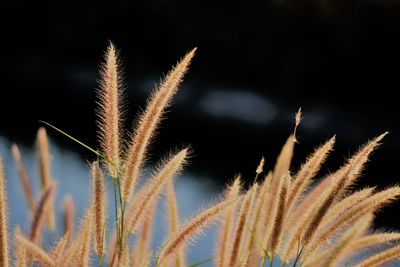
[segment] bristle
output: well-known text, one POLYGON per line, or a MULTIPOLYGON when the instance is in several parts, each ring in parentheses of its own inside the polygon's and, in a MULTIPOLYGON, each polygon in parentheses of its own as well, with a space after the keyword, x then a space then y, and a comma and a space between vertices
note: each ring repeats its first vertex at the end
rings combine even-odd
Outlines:
POLYGON ((4 175, 3 161, 1 157, 0 158, 0 266, 8 267, 9 265, 8 232, 8 223, 7 204, 6 183, 4 175))
POLYGON ((218 216, 230 205, 231 205, 241 198, 234 200, 226 200, 212 206, 208 208, 201 212, 181 227, 179 231, 169 238, 165 246, 160 253, 158 261, 161 265, 169 260, 176 253, 178 249, 182 246, 189 240, 193 240, 194 237, 206 226, 218 219, 218 216))
POLYGON ((32 186, 27 172, 24 164, 22 160, 20 152, 16 144, 13 144, 11 150, 16 163, 17 169, 20 179, 24 193, 25 197, 31 212, 33 214, 36 208, 36 203, 33 195, 32 186))
POLYGON ((31 226, 30 238, 33 243, 38 244, 40 240, 41 236, 42 229, 42 225, 44 221, 46 214, 48 214, 48 210, 52 201, 56 184, 53 182, 48 185, 47 186, 43 191, 34 214, 31 226))
POLYGON ((17 235, 16 238, 16 242, 18 242, 19 246, 23 247, 26 251, 28 256, 32 256, 34 259, 38 261, 44 266, 50 267, 55 266, 55 261, 41 248, 21 235, 17 235))
MULTIPOLYGON (((172 234, 179 230, 180 224, 180 220, 178 208, 176 195, 173 180, 169 180, 168 183, 166 196, 168 221, 169 229, 169 234, 172 234)), ((180 248, 177 252, 174 261, 173 259, 174 265, 176 267, 182 267, 186 266, 185 254, 184 253, 184 248, 180 248)))
POLYGON ((16 257, 15 266, 18 267, 25 267, 27 266, 26 255, 26 249, 23 245, 22 247, 17 240, 17 236, 21 236, 22 234, 19 226, 17 224, 15 231, 14 240, 15 238, 15 253, 16 257))
POLYGON ((63 205, 63 227, 64 225, 63 233, 64 235, 68 233, 68 243, 72 242, 73 237, 74 227, 74 214, 75 212, 74 203, 73 199, 71 195, 67 194, 64 198, 63 205))
POLYGON ((165 110, 172 98, 176 93, 184 75, 195 53, 196 49, 193 49, 170 71, 161 84, 152 94, 147 104, 145 111, 140 118, 132 136, 126 157, 123 178, 122 198, 125 200, 129 199, 132 193, 138 177, 140 169, 146 157, 147 148, 152 138, 165 110))
MULTIPOLYGON (((49 143, 46 130, 44 127, 40 127, 37 133, 38 158, 39 156, 39 167, 41 186, 42 191, 52 182, 51 173, 50 162, 49 143)), ((47 224, 50 230, 55 230, 55 217, 54 213, 53 200, 52 200, 49 205, 46 211, 46 216, 47 224)))
POLYGON ((104 251, 104 241, 106 218, 106 213, 107 205, 106 201, 107 197, 104 184, 104 179, 102 170, 100 169, 99 162, 96 161, 91 164, 92 188, 92 218, 94 229, 94 235, 95 251, 98 256, 103 255, 104 251))
POLYGON ((122 90, 121 79, 119 72, 119 59, 114 45, 110 42, 104 57, 104 62, 102 66, 101 72, 100 89, 98 89, 99 109, 97 113, 99 119, 98 123, 100 144, 102 152, 107 158, 106 164, 109 172, 112 177, 117 178, 118 174, 120 162, 120 130, 122 122, 121 105, 122 90))
POLYGON ((131 233, 135 232, 140 221, 153 199, 157 199, 168 180, 173 179, 176 175, 183 167, 188 151, 188 149, 183 149, 175 155, 170 157, 168 161, 164 165, 160 167, 158 171, 154 176, 143 188, 138 194, 140 197, 139 202, 135 203, 135 208, 132 213, 128 214, 129 229, 131 233))
MULTIPOLYGON (((231 241, 233 236, 232 233, 234 224, 234 220, 236 213, 236 209, 237 203, 233 203, 230 207, 229 206, 222 216, 222 223, 219 230, 218 238, 217 242, 217 246, 215 250, 215 263, 216 267, 222 267, 226 266, 226 262, 229 260, 228 255, 232 243, 231 241)), ((241 190, 241 179, 240 175, 237 175, 234 180, 233 184, 226 189, 225 200, 232 200, 238 198, 241 190)))

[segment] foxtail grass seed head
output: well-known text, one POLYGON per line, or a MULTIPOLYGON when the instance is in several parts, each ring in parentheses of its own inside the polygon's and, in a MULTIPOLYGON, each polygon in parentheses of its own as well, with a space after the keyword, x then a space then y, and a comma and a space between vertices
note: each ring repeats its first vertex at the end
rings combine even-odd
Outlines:
POLYGON ((48 210, 50 206, 51 201, 53 200, 54 192, 56 186, 55 182, 51 182, 43 191, 35 212, 33 218, 31 227, 30 238, 33 243, 38 244, 41 238, 42 228, 43 223, 45 218, 45 215, 48 214, 48 210))
POLYGON ((91 229, 92 229, 93 217, 90 210, 87 210, 85 215, 81 222, 80 229, 77 239, 75 242, 78 242, 78 246, 76 258, 76 266, 79 267, 86 267, 90 266, 90 253, 91 241, 92 233, 91 229))
POLYGON ((74 203, 73 199, 71 195, 67 194, 64 198, 63 205, 63 224, 64 228, 63 233, 66 234, 68 233, 68 242, 69 244, 72 240, 74 229, 74 218, 75 210, 74 203))
POLYGON ((62 264, 61 260, 68 242, 69 237, 69 233, 67 233, 63 235, 53 247, 51 251, 51 256, 56 262, 56 264, 62 264))
MULTIPOLYGON (((52 181, 50 164, 51 160, 49 150, 49 143, 47 133, 45 127, 40 127, 37 133, 37 142, 39 162, 39 168, 41 185, 41 189, 44 190, 52 181)), ((46 216, 47 224, 50 230, 55 230, 55 217, 53 204, 52 199, 46 211, 47 212, 46 216)))
POLYGON ((393 247, 385 250, 379 253, 375 254, 355 265, 353 266, 356 267, 376 267, 391 261, 400 257, 400 245, 397 245, 393 247))
POLYGON ((297 129, 302 119, 302 111, 300 107, 299 109, 295 116, 295 127, 293 133, 293 137, 295 142, 298 143, 298 141, 296 135, 297 129))
POLYGON ((23 245, 22 247, 17 240, 17 237, 22 235, 20 227, 17 224, 15 231, 14 237, 15 241, 15 255, 16 253, 15 266, 18 267, 25 267, 27 266, 26 249, 23 245))
POLYGON ((119 72, 119 63, 118 54, 113 43, 110 42, 104 57, 104 63, 102 64, 101 73, 100 87, 98 91, 98 102, 99 106, 97 114, 98 114, 98 123, 100 144, 102 153, 107 157, 106 164, 109 172, 112 177, 117 178, 120 166, 121 147, 121 125, 123 121, 123 112, 121 111, 122 101, 122 79, 119 72))
POLYGON ((315 152, 307 159, 306 163, 304 163, 299 171, 294 178, 294 182, 292 184, 288 194, 287 209, 290 210, 293 205, 297 204, 299 198, 309 185, 311 180, 316 174, 332 149, 335 142, 335 136, 330 139, 324 144, 315 150, 315 152))
POLYGON ((154 176, 144 187, 138 194, 140 197, 136 205, 136 209, 134 210, 133 217, 127 217, 129 218, 133 218, 129 220, 130 228, 129 227, 131 234, 136 230, 139 223, 143 216, 154 199, 158 198, 162 190, 168 182, 169 180, 174 178, 182 169, 186 159, 188 152, 188 147, 179 152, 175 155, 171 156, 158 170, 154 176))
POLYGON ((257 190, 257 185, 253 186, 246 194, 243 200, 239 213, 237 220, 235 229, 233 233, 232 243, 232 246, 229 259, 229 266, 237 266, 240 260, 240 253, 243 241, 246 231, 245 227, 248 223, 249 216, 248 215, 252 203, 254 194, 257 190))
POLYGON ((127 200, 130 198, 139 175, 139 172, 145 159, 148 146, 163 115, 164 111, 170 103, 172 98, 176 93, 181 82, 186 72, 195 53, 196 49, 194 49, 187 53, 184 57, 167 75, 158 87, 154 91, 149 99, 145 110, 139 119, 136 127, 134 130, 125 159, 125 165, 123 177, 122 199, 127 200))
POLYGON ((17 145, 13 144, 11 148, 12 152, 12 154, 16 163, 17 169, 26 200, 32 214, 35 211, 36 207, 36 203, 34 197, 31 183, 27 172, 24 163, 23 163, 20 151, 17 145))
POLYGON ((34 260, 39 262, 42 266, 51 267, 51 266, 55 266, 55 262, 49 254, 36 244, 27 239, 21 235, 16 235, 16 241, 20 247, 21 247, 26 250, 27 255, 31 257, 33 257, 34 260))
MULTIPOLYGON (((222 216, 222 222, 219 231, 217 243, 217 246, 215 250, 215 264, 217 267, 221 267, 225 266, 229 260, 229 255, 232 244, 233 233, 234 227, 234 220, 236 216, 236 210, 237 202, 228 207, 222 216)), ((240 194, 242 184, 241 183, 241 175, 236 175, 233 183, 227 189, 225 193, 225 200, 232 200, 238 198, 240 194)))
MULTIPOLYGON (((166 200, 167 202, 167 212, 168 218, 169 232, 171 235, 177 231, 179 231, 178 230, 180 226, 180 218, 178 208, 178 203, 175 191, 174 184, 173 180, 169 180, 167 186, 166 200)), ((177 251, 175 258, 175 259, 171 260, 174 262, 174 266, 177 267, 182 267, 186 266, 185 253, 183 249, 184 248, 182 248, 177 251)))
POLYGON ((99 163, 100 162, 96 161, 91 164, 92 188, 92 215, 93 227, 95 246, 95 251, 97 255, 102 255, 104 252, 104 239, 105 233, 106 215, 107 205, 106 201, 107 197, 104 184, 104 178, 102 170, 100 168, 99 163))
POLYGON ((239 200, 241 198, 233 200, 225 200, 206 209, 201 212, 182 226, 179 231, 178 231, 167 239, 166 246, 162 248, 162 249, 159 255, 158 261, 161 265, 169 260, 176 253, 178 249, 185 245, 189 240, 193 240, 197 234, 201 232, 203 228, 210 224, 214 221, 217 220, 221 213, 226 210, 227 207, 232 204, 239 200))
POLYGON ((4 176, 3 160, 0 156, 0 266, 9 267, 9 259, 8 236, 8 222, 7 201, 7 194, 5 177, 4 176))
POLYGON ((265 162, 265 158, 263 156, 260 161, 258 167, 257 165, 256 174, 258 175, 262 173, 263 171, 264 166, 265 162))

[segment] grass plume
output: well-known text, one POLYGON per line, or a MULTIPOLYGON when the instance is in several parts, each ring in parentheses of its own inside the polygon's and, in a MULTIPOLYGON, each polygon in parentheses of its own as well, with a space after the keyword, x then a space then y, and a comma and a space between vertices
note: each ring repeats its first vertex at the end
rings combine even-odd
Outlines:
MULTIPOLYGON (((226 209, 226 210, 222 216, 222 221, 219 232, 217 241, 217 245, 215 251, 215 265, 218 267, 222 267, 226 265, 229 260, 229 255, 228 254, 231 247, 232 242, 231 242, 235 216, 236 210, 236 202, 226 209)), ((225 200, 233 200, 239 197, 241 189, 241 178, 239 174, 235 178, 233 183, 227 189, 225 193, 225 200)))
POLYGON ((185 245, 187 241, 194 238, 196 234, 200 233, 204 228, 212 222, 218 219, 218 216, 230 205, 239 199, 235 199, 233 200, 224 200, 204 210, 197 215, 182 226, 177 232, 167 239, 166 246, 162 248, 162 249, 157 262, 161 265, 170 259, 176 253, 178 249, 185 245))
MULTIPOLYGON (((38 155, 39 159, 39 168, 41 185, 42 191, 52 182, 50 162, 49 143, 46 129, 42 127, 38 129, 37 136, 38 155)), ((55 217, 53 204, 53 200, 51 200, 48 207, 46 211, 47 224, 50 230, 55 230, 55 217)))
POLYGON ((98 101, 99 108, 97 113, 98 117, 98 124, 100 144, 102 153, 110 160, 104 163, 106 163, 109 172, 112 177, 117 178, 119 170, 121 151, 120 152, 121 133, 120 135, 123 113, 121 110, 122 102, 122 79, 120 76, 118 54, 114 45, 111 41, 104 56, 104 63, 102 64, 101 73, 100 88, 98 91, 98 101))
MULTIPOLYGON (((180 218, 178 209, 178 205, 175 190, 173 180, 169 180, 167 186, 166 200, 167 202, 167 212, 169 231, 170 234, 175 233, 179 228, 181 224, 180 222, 180 218)), ((186 264, 185 253, 183 249, 181 249, 177 251, 174 261, 173 259, 174 265, 176 267, 182 267, 186 266, 186 264)))
POLYGON ((91 169, 92 183, 92 218, 94 230, 95 251, 98 256, 102 256, 104 252, 104 241, 106 218, 106 213, 107 205, 106 201, 107 197, 104 184, 104 179, 102 171, 99 165, 98 161, 92 163, 91 169))
POLYGON ((35 201, 31 183, 27 172, 24 163, 23 163, 20 151, 17 145, 13 144, 11 148, 12 154, 16 163, 17 169, 20 179, 21 183, 24 193, 26 199, 29 207, 32 213, 35 211, 36 207, 36 203, 35 201))
POLYGON ((30 235, 29 236, 31 241, 36 244, 39 243, 41 236, 42 227, 46 214, 48 214, 48 210, 50 206, 50 204, 53 199, 54 191, 56 186, 54 182, 50 184, 43 190, 43 191, 40 199, 34 214, 32 222, 31 227, 30 235))
POLYGON ((130 198, 139 175, 139 171, 145 159, 148 146, 162 117, 164 111, 169 104, 172 98, 176 93, 184 75, 186 72, 195 53, 196 49, 194 49, 186 54, 182 60, 170 71, 158 87, 154 91, 149 99, 145 110, 139 119, 131 139, 125 160, 125 167, 123 177, 122 199, 127 200, 130 198))
POLYGON ((30 241, 21 235, 16 234, 16 242, 18 242, 18 245, 22 247, 22 249, 25 249, 27 254, 28 255, 32 257, 33 257, 33 259, 38 261, 41 265, 49 267, 55 266, 55 262, 49 254, 44 250, 34 243, 30 241))
POLYGON ((8 236, 8 223, 7 202, 7 194, 5 177, 4 176, 3 160, 0 156, 0 266, 9 267, 9 259, 8 236))

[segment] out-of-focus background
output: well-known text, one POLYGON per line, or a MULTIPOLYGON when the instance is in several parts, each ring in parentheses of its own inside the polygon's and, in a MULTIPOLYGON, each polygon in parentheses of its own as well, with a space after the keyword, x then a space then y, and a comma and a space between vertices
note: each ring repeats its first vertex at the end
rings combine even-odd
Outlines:
MULTIPOLYGON (((301 106, 304 112, 302 123, 298 130, 298 143, 292 171, 296 170, 312 149, 336 133, 337 141, 335 151, 322 170, 322 174, 335 170, 365 141, 385 131, 390 131, 383 145, 373 156, 359 184, 385 186, 400 182, 397 168, 400 151, 400 135, 397 91, 400 87, 399 65, 400 59, 400 1, 317 0, 279 1, 164 1, 108 1, 64 5, 54 2, 42 7, 35 2, 29 6, 17 1, 3 2, 0 20, 1 48, 0 70, 1 86, 0 119, 1 153, 4 158, 14 207, 25 207, 9 150, 10 142, 19 143, 27 159, 32 178, 37 177, 35 155, 33 150, 36 130, 41 125, 38 120, 48 121, 90 145, 96 147, 96 124, 95 105, 99 65, 109 40, 113 41, 119 49, 124 68, 127 100, 126 130, 130 131, 136 113, 145 106, 146 98, 159 80, 181 56, 194 47, 198 47, 197 55, 151 149, 150 163, 155 163, 172 148, 190 144, 193 149, 193 155, 181 183, 180 198, 191 203, 182 213, 191 214, 198 205, 217 195, 236 173, 240 172, 247 181, 253 181, 255 169, 262 155, 266 157, 266 169, 271 168, 282 145, 293 130, 295 113, 301 106)), ((53 171, 60 183, 66 183, 59 190, 73 192, 78 198, 89 179, 85 161, 96 159, 92 154, 54 131, 48 130, 52 141, 53 171)), ((394 204, 377 215, 376 226, 399 230, 400 218, 395 216, 400 210, 400 204, 394 204)), ((15 222, 27 220, 22 213, 13 217, 15 222)))

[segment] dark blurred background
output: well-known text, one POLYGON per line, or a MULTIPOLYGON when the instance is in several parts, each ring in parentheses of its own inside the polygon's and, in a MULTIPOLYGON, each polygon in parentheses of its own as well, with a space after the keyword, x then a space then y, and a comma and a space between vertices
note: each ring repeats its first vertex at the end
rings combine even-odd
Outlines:
MULTIPOLYGON (((378 185, 382 187, 400 182, 397 170, 400 151, 397 92, 400 88, 399 64, 400 60, 400 5, 395 1, 296 0, 290 1, 190 1, 165 0, 161 1, 100 1, 95 4, 82 3, 74 6, 51 3, 41 8, 36 2, 29 6, 17 1, 8 1, 2 4, 2 15, 0 19, 1 49, 0 70, 1 74, 0 135, 11 141, 29 145, 33 144, 40 119, 50 122, 90 145, 96 146, 95 100, 99 65, 109 40, 113 41, 119 49, 124 69, 128 108, 126 129, 130 130, 137 111, 144 107, 146 98, 153 87, 178 59, 195 46, 198 52, 189 72, 152 146, 150 160, 154 161, 171 148, 191 144, 194 152, 189 170, 208 177, 221 187, 239 171, 247 181, 253 180, 255 168, 263 155, 266 159, 266 168, 271 168, 282 145, 293 130, 295 113, 300 106, 304 110, 303 122, 298 130, 299 144, 296 148, 293 172, 316 146, 337 133, 337 147, 321 172, 326 173, 335 169, 365 141, 385 131, 391 131, 383 145, 373 156, 359 185, 378 185)), ((377 227, 383 226, 400 229, 400 220, 393 215, 400 210, 400 205, 396 204, 383 210, 377 221, 377 227)), ((84 159, 93 159, 93 155, 57 133, 49 130, 51 138, 59 145, 75 151, 84 159)))

